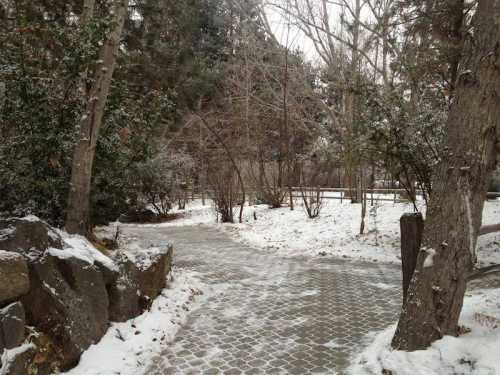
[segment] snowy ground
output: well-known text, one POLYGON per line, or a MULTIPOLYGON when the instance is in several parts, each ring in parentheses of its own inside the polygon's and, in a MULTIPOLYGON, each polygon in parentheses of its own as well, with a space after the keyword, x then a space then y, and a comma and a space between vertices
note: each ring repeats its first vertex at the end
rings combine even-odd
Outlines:
MULTIPOLYGON (((404 212, 413 212, 413 206, 404 203, 380 202, 370 209, 366 218, 366 234, 359 236, 360 214, 361 206, 329 199, 325 204, 319 218, 309 220, 299 203, 293 212, 286 208, 270 210, 265 206, 245 207, 244 224, 215 224, 213 208, 203 206, 198 202, 192 203, 185 212, 185 217, 170 223, 160 224, 164 226, 191 225, 195 224, 212 225, 231 234, 239 241, 287 256, 305 255, 310 256, 327 255, 387 262, 399 262, 399 218, 404 212)), ((461 321, 471 332, 459 338, 446 337, 435 343, 429 350, 411 353, 390 351, 390 341, 395 329, 395 325, 380 333, 375 332, 366 338, 366 349, 354 359, 349 372, 354 375, 381 374, 384 369, 398 375, 433 375, 462 374, 487 375, 500 374, 500 363, 498 359, 500 344, 500 290, 477 290, 467 295, 461 321)), ((479 261, 484 265, 500 262, 500 233, 481 236, 478 242, 479 261)), ((485 204, 483 224, 500 223, 500 201, 490 201, 485 204)))
POLYGON ((198 306, 211 292, 199 281, 194 272, 173 269, 172 274, 172 279, 169 285, 155 301, 150 309, 138 317, 123 323, 113 323, 99 343, 90 347, 82 356, 79 365, 65 374, 72 375, 107 375, 111 374, 132 375, 143 373, 145 369, 150 363, 153 357, 158 356, 168 343, 172 341, 180 326, 185 323, 188 314, 198 306))
MULTIPOLYGON (((175 221, 153 225, 159 227, 194 225, 208 225, 229 233, 238 241, 285 256, 330 256, 386 262, 399 262, 399 218, 405 212, 413 212, 412 206, 404 203, 380 202, 368 211, 366 218, 366 230, 364 235, 359 235, 361 206, 335 200, 327 200, 319 218, 309 220, 299 203, 293 212, 288 208, 270 209, 265 206, 245 207, 244 224, 216 224, 214 210, 209 206, 202 206, 200 202, 192 202, 183 213, 183 217, 175 221)), ((349 374, 360 375, 389 373, 396 375, 447 375, 458 374, 487 375, 500 374, 499 350, 500 346, 500 290, 491 289, 471 291, 466 297, 461 323, 471 331, 459 338, 445 337, 426 351, 407 353, 390 350, 390 341, 394 332, 395 325, 382 332, 375 332, 366 337, 365 348, 352 362, 349 374)), ((129 346, 116 337, 116 327, 111 329, 102 347, 109 352, 98 350, 98 345, 85 356, 77 371, 98 374, 89 370, 95 361, 110 356, 130 358, 121 373, 128 374, 142 357, 143 350, 138 350, 136 344, 129 346)), ((483 264, 500 263, 500 234, 491 234, 480 237, 478 244, 479 261, 483 264)), ((500 223, 500 201, 488 201, 484 207, 483 224, 500 223)), ((159 350, 159 344, 150 343, 154 331, 150 327, 144 344, 150 351, 159 350)), ((126 322, 123 329, 127 337, 132 337, 134 330, 126 322)), ((168 325, 166 332, 175 332, 177 325, 168 325)), ((171 310, 164 316, 172 316, 171 310)), ((147 313, 143 320, 148 321, 147 313)), ((142 328, 146 333, 149 328, 142 328)))
POLYGON ((354 359, 354 363, 347 373, 354 375, 361 375, 382 374, 384 369, 386 374, 403 375, 491 375, 500 374, 500 290, 496 289, 475 291, 467 295, 461 317, 461 323, 472 331, 458 338, 447 336, 436 342, 427 350, 408 353, 390 350, 390 342, 395 330, 395 325, 380 333, 373 334, 366 338, 366 349, 354 359))
MULTIPOLYGON (((342 203, 338 200, 326 200, 319 217, 314 219, 307 218, 305 211, 298 200, 294 212, 286 207, 279 209, 270 209, 264 205, 245 207, 243 224, 217 224, 212 206, 202 206, 200 201, 196 201, 188 205, 183 218, 154 226, 211 225, 228 232, 236 239, 251 246, 262 248, 286 256, 312 256, 325 255, 386 262, 399 262, 400 251, 399 226, 400 216, 406 212, 413 212, 413 205, 406 203, 380 202, 369 208, 365 220, 366 225, 365 234, 359 235, 361 208, 359 204, 342 203), (256 213, 257 220, 253 219, 256 213)), ((500 263, 500 233, 481 236, 478 245, 479 260, 483 264, 500 263)), ((500 223, 500 201, 488 201, 485 205, 483 223, 487 224, 500 223)), ((234 210, 236 220, 239 208, 234 210)))

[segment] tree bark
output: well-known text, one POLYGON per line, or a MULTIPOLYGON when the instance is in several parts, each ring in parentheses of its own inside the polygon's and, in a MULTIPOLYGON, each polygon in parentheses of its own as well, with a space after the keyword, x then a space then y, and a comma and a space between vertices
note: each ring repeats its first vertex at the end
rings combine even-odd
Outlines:
POLYGON ((421 244, 424 225, 423 217, 421 213, 405 213, 400 219, 401 247, 401 252, 403 284, 403 305, 405 303, 410 282, 414 273, 421 244))
POLYGON ((352 29, 352 46, 350 68, 350 76, 346 96, 346 113, 348 132, 348 161, 347 161, 350 172, 349 186, 352 204, 361 202, 363 198, 360 184, 361 162, 359 158, 355 143, 358 137, 359 129, 358 123, 359 117, 359 107, 360 103, 358 95, 359 83, 359 71, 360 55, 359 51, 360 31, 361 1, 355 0, 355 5, 352 29))
MULTIPOLYGON (((106 39, 101 49, 93 83, 86 99, 85 110, 80 120, 78 137, 73 156, 72 170, 65 227, 68 232, 85 235, 90 231, 90 194, 93 164, 97 142, 114 70, 116 58, 128 8, 128 0, 115 0, 112 8, 114 16, 106 39)), ((90 9, 85 9, 86 14, 90 9)))
POLYGON ((435 174, 433 196, 430 202, 424 231, 423 244, 418 257, 416 269, 409 288, 407 300, 402 310, 397 330, 392 342, 393 348, 400 350, 414 350, 425 349, 434 341, 446 335, 457 335, 459 317, 462 307, 467 279, 473 268, 477 236, 481 225, 482 211, 489 181, 495 165, 495 147, 496 134, 500 119, 500 22, 500 0, 480 0, 474 19, 474 39, 465 44, 461 64, 462 70, 457 80, 455 98, 451 108, 446 130, 444 156, 435 174))
POLYGON ((95 5, 95 0, 84 0, 82 13, 80 19, 80 24, 84 26, 90 22, 93 17, 95 5))

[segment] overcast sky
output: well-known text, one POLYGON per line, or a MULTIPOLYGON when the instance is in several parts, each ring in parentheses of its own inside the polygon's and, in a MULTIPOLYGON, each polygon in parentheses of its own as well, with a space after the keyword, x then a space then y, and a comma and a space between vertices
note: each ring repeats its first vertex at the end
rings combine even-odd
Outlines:
POLYGON ((300 49, 310 61, 316 61, 318 57, 313 44, 298 28, 293 25, 293 19, 289 28, 288 26, 289 23, 287 17, 283 16, 280 11, 270 5, 269 4, 266 8, 267 16, 271 27, 278 41, 283 45, 287 45, 287 35, 288 37, 288 44, 291 49, 300 49))

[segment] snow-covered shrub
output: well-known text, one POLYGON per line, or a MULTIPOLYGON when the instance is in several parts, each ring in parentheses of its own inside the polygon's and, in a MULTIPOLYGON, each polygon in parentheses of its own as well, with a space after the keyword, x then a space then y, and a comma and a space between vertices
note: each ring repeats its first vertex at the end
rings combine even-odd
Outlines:
POLYGON ((179 152, 177 153, 163 153, 148 161, 137 165, 135 178, 137 179, 140 195, 139 201, 151 205, 159 215, 166 215, 176 201, 182 209, 185 205, 186 195, 186 191, 191 179, 194 163, 192 158, 184 153, 179 152))

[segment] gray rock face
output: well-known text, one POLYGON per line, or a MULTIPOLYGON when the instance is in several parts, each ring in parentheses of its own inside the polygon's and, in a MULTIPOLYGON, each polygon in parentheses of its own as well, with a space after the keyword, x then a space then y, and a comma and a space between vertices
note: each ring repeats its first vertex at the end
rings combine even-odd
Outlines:
POLYGON ((61 238, 49 225, 39 220, 35 217, 27 217, 25 218, 12 218, 0 220, 0 249, 15 252, 20 252, 25 254, 32 250, 36 252, 44 251, 50 247, 61 249, 63 247, 61 238))
MULTIPOLYGON (((91 345, 99 341, 108 328, 108 295, 105 284, 112 284, 119 273, 108 269, 102 263, 91 264, 82 259, 71 256, 71 247, 55 253, 52 249, 63 249, 63 242, 59 235, 47 224, 33 217, 21 219, 0 220, 0 247, 19 254, 15 259, 17 268, 11 266, 15 263, 0 262, 17 274, 23 263, 25 278, 29 272, 29 288, 21 289, 17 287, 9 294, 9 298, 23 294, 21 300, 25 308, 27 324, 35 326, 38 330, 50 336, 61 352, 63 370, 77 363, 82 352, 91 345), (25 262, 20 261, 20 255, 24 256, 25 262)), ((10 274, 5 277, 14 278, 10 274)))
POLYGON ((160 252, 152 252, 148 254, 148 250, 144 253, 150 258, 140 266, 139 264, 139 271, 137 274, 137 279, 139 288, 143 296, 144 296, 151 301, 157 297, 166 286, 166 277, 169 273, 171 269, 173 253, 173 249, 170 244, 168 248, 160 252))
POLYGON ((12 301, 29 291, 29 285, 28 266, 26 261, 20 254, 0 250, 0 307, 12 301))
POLYGON ((16 302, 0 310, 0 353, 5 349, 12 349, 22 344, 25 337, 25 312, 23 306, 20 302, 16 302))
POLYGON ((122 259, 120 263, 120 276, 112 286, 108 288, 110 306, 109 307, 109 317, 111 321, 118 322, 123 322, 140 315, 141 311, 140 291, 136 279, 136 269, 134 264, 126 259, 122 259))
POLYGON ((173 250, 171 245, 163 251, 156 250, 142 250, 136 253, 124 252, 119 252, 115 257, 115 262, 119 264, 120 270, 120 276, 115 284, 110 288, 108 288, 110 300, 110 319, 113 321, 122 322, 137 316, 143 311, 149 307, 151 303, 161 292, 166 286, 166 277, 171 270, 173 250))
POLYGON ((134 252, 117 252, 115 263, 100 254, 93 254, 94 249, 82 239, 74 238, 62 240, 58 233, 45 223, 34 217, 28 217, 23 219, 0 219, 0 249, 6 249, 0 252, 0 307, 7 306, 0 311, 0 354, 5 348, 3 364, 0 375, 26 374, 30 363, 39 374, 48 374, 53 369, 67 370, 77 364, 81 354, 93 344, 98 342, 106 332, 110 321, 125 321, 137 316, 148 307, 166 285, 166 276, 170 272, 172 257, 172 248, 138 250, 134 252), (24 340, 25 325, 33 326, 46 339, 37 343, 42 354, 46 345, 50 350, 50 356, 42 363, 33 364, 32 360, 37 351, 34 345, 21 345, 24 340))
POLYGON ((108 327, 108 297, 103 277, 98 268, 82 260, 72 257, 61 259, 46 253, 41 258, 31 261, 30 268, 31 291, 21 299, 26 309, 27 322, 53 338, 55 342, 62 352, 62 369, 68 368, 76 364, 81 354, 91 345, 98 342, 105 333, 108 327))

